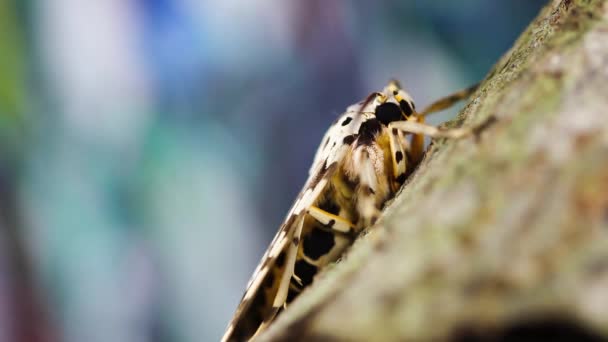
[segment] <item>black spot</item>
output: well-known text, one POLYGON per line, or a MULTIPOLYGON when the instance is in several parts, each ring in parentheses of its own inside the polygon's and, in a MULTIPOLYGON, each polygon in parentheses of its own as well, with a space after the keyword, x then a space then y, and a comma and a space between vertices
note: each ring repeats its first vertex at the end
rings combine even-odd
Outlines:
POLYGON ((274 281, 274 271, 273 273, 271 269, 267 274, 265 279, 264 280, 264 287, 268 288, 272 288, 274 281))
POLYGON ((281 251, 276 260, 275 265, 278 267, 282 267, 284 265, 285 261, 285 251, 281 251))
POLYGON ((362 185, 361 187, 361 191, 362 191, 364 195, 374 195, 375 193, 375 192, 370 186, 366 185, 362 185))
POLYGON ((396 179, 396 180, 399 184, 403 184, 406 178, 406 175, 404 174, 400 174, 396 179))
POLYGON ((335 140, 332 145, 332 147, 335 147, 336 143, 335 140))
POLYGON ((392 134, 396 136, 398 135, 398 130, 397 128, 393 128, 392 130, 392 134))
POLYGON ((311 182, 310 187, 312 188, 316 187, 318 183, 322 180, 325 175, 329 172, 331 173, 337 166, 337 162, 333 162, 332 164, 328 165, 327 164, 327 160, 325 160, 322 165, 321 170, 317 173, 315 177, 311 182))
POLYGON ((353 143, 356 137, 356 134, 352 134, 347 136, 343 138, 343 144, 349 145, 353 143))
POLYGON ((396 95, 394 96, 398 95, 398 91, 396 90, 394 90, 393 93, 393 95, 396 95))
POLYGON ((362 123, 362 124, 359 130, 359 135, 375 135, 379 132, 381 131, 381 126, 378 120, 372 118, 362 123))
POLYGON ((234 329, 232 334, 230 338, 237 341, 244 341, 251 337, 254 334, 255 330, 251 331, 252 332, 245 330, 243 325, 237 325, 234 329))
MULTIPOLYGON (((264 321, 264 317, 261 311, 260 312, 260 307, 252 307, 248 314, 248 318, 250 320, 245 327, 241 328, 242 329, 238 334, 244 338, 240 338, 234 339, 239 341, 243 340, 243 341, 248 339, 256 332, 255 326, 259 326, 264 321)), ((261 307, 262 308, 265 306, 261 307)))
POLYGON ((296 246, 298 246, 300 239, 298 236, 294 236, 292 240, 292 243, 296 246))
POLYGON ((401 100, 399 103, 402 111, 408 116, 412 114, 413 112, 413 110, 409 102, 405 100, 401 100))
POLYGON ((396 161, 398 164, 402 159, 403 161, 403 153, 401 151, 397 151, 395 155, 396 161))
POLYGON ((291 288, 289 288, 287 297, 286 301, 287 303, 291 303, 299 294, 300 292, 297 291, 291 288))
POLYGON ((316 175, 314 179, 312 180, 311 185, 313 188, 319 183, 325 174, 327 169, 327 160, 325 160, 321 169, 316 175))
POLYGON ((402 113, 398 106, 393 103, 387 102, 376 107, 375 115, 378 120, 387 126, 390 122, 397 121, 403 119, 402 113))
POLYGON ((346 186, 352 191, 356 190, 355 189, 359 184, 359 179, 357 178, 352 179, 346 175, 345 174, 342 178, 343 181, 346 186))
POLYGON ((348 125, 352 120, 352 118, 351 117, 347 117, 342 123, 341 125, 344 126, 348 125))
POLYGON ((340 211, 340 209, 339 205, 335 203, 335 202, 328 198, 324 202, 320 203, 318 207, 323 210, 331 214, 338 215, 340 211))
POLYGON ((328 222, 327 226, 331 227, 335 224, 335 220, 333 219, 332 219, 328 222))
POLYGON ((266 304, 266 298, 265 291, 257 291, 251 305, 255 309, 264 307, 266 304))
POLYGON ((376 119, 370 119, 361 124, 359 131, 358 145, 370 145, 382 128, 380 122, 376 119))
POLYGON ((317 272, 317 267, 308 263, 302 259, 296 262, 294 270, 294 274, 301 279, 304 286, 307 286, 311 284, 314 276, 317 272))
POLYGON ((334 234, 318 227, 312 230, 308 235, 304 237, 303 242, 303 250, 304 254, 313 260, 318 260, 322 256, 327 254, 335 245, 335 241, 334 234))
POLYGON ((329 139, 331 138, 327 137, 324 143, 323 148, 325 148, 329 142, 331 140, 329 139))

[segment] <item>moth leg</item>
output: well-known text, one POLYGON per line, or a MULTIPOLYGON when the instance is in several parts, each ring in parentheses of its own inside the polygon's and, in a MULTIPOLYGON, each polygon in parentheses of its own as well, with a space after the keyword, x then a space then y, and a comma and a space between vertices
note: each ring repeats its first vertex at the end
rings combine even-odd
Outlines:
POLYGON ((299 240, 302 232, 304 221, 304 215, 297 217, 297 219, 295 231, 285 237, 287 243, 286 250, 280 250, 280 252, 286 252, 285 269, 282 274, 278 289, 273 301, 272 306, 263 321, 259 326, 251 338, 253 339, 270 325, 276 316, 285 306, 290 285, 290 279, 294 273, 294 269, 298 248, 296 243, 295 245, 292 241, 299 240))
MULTIPOLYGON (((277 310, 282 307, 286 300, 288 292, 291 277, 294 273, 294 267, 296 259, 298 247, 296 241, 299 241, 300 239, 304 223, 304 217, 302 216, 298 218, 297 227, 290 238, 291 242, 289 246, 287 251, 286 264, 285 270, 282 275, 279 287, 275 299, 274 297, 273 308, 277 310)), ((271 321, 274 317, 273 317, 267 321, 271 321)))
POLYGON ((348 220, 336 215, 330 213, 315 206, 311 206, 308 210, 308 214, 315 218, 319 222, 324 225, 331 228, 334 231, 345 234, 351 234, 354 230, 355 227, 353 223, 348 220))
POLYGON ((470 128, 459 128, 443 129, 430 125, 412 120, 408 120, 406 121, 396 121, 389 124, 389 130, 395 128, 404 132, 422 136, 428 136, 432 138, 447 138, 458 139, 468 137, 474 133, 474 129, 470 128))
MULTIPOLYGON (((468 128, 462 128, 442 129, 424 123, 424 117, 419 117, 411 116, 405 121, 395 121, 390 123, 388 127, 392 134, 395 130, 413 134, 411 144, 409 147, 409 156, 412 164, 417 165, 422 159, 425 149, 424 136, 428 136, 432 138, 447 138, 458 139, 468 137, 474 133, 474 129, 468 128)), ((393 158, 397 159, 396 150, 393 158)), ((396 177, 398 177, 402 174, 397 174, 396 177)))
POLYGON ((411 151, 410 141, 405 138, 403 131, 396 128, 392 128, 389 135, 390 145, 390 152, 392 160, 393 170, 392 169, 394 181, 392 184, 393 193, 402 185, 406 178, 407 164, 408 160, 406 155, 406 151, 411 151))
POLYGON ((448 108, 452 106, 456 103, 462 100, 467 98, 479 87, 479 83, 467 88, 466 88, 444 97, 432 103, 428 106, 421 112, 418 113, 419 116, 424 116, 428 115, 432 113, 438 112, 448 108))

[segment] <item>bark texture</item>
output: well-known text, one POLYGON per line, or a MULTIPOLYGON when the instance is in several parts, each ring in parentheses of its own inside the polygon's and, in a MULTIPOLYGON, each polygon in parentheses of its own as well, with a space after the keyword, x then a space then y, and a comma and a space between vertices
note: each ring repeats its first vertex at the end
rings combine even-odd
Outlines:
POLYGON ((608 0, 556 0, 550 2, 488 75, 452 126, 481 124, 494 117, 493 124, 482 126, 474 139, 434 141, 421 165, 387 209, 378 224, 359 240, 345 258, 326 272, 260 337, 260 341, 305 340, 369 341, 422 340, 515 340, 556 336, 582 340, 608 339, 608 0))

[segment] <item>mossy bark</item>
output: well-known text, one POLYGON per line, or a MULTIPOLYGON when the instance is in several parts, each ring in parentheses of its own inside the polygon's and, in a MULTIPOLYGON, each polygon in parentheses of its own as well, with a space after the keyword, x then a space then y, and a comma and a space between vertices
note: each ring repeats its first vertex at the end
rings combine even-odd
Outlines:
POLYGON ((258 340, 337 340, 360 341, 494 339, 550 336, 608 338, 608 0, 556 0, 550 2, 516 42, 514 46, 496 65, 455 121, 447 126, 473 126, 494 118, 494 124, 483 127, 475 138, 459 140, 438 140, 431 145, 423 162, 387 209, 378 224, 358 240, 345 259, 326 272, 286 310, 258 340))

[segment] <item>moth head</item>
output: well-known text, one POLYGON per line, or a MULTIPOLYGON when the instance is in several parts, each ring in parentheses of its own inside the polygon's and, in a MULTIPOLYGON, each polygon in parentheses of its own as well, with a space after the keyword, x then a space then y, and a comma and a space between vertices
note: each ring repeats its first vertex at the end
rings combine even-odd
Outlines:
POLYGON ((406 91, 402 89, 398 81, 394 80, 391 80, 381 93, 377 93, 379 104, 376 106, 375 111, 376 118, 381 122, 386 125, 394 121, 404 120, 415 113, 415 105, 410 95, 406 91))

